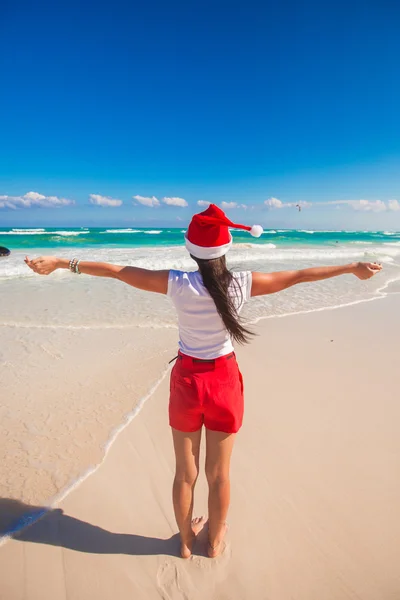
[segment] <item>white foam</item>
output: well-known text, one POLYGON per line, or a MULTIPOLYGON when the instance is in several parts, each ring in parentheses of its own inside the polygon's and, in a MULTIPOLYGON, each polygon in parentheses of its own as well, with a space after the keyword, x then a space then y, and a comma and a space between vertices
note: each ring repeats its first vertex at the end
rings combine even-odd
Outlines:
MULTIPOLYGON (((386 242, 382 244, 365 245, 351 243, 329 246, 280 246, 270 243, 249 243, 234 243, 228 257, 228 264, 236 263, 257 270, 296 268, 299 264, 302 268, 313 261, 322 262, 336 262, 360 260, 369 261, 373 260, 391 262, 387 259, 400 257, 400 242, 386 242)), ((170 268, 188 270, 195 268, 192 260, 183 245, 177 246, 163 246, 161 253, 160 248, 155 246, 132 248, 83 248, 79 250, 80 260, 95 260, 141 267, 151 269, 166 269, 170 268)), ((22 250, 14 250, 10 256, 0 259, 0 278, 10 279, 24 277, 38 277, 35 273, 28 268, 23 261, 26 251, 22 250)), ((65 278, 71 275, 66 269, 51 274, 50 278, 65 278)), ((69 252, 64 249, 57 252, 60 257, 69 257, 69 252)))
POLYGON ((5 327, 19 329, 40 329, 63 330, 71 331, 92 330, 107 330, 144 329, 150 329, 154 330, 163 329, 177 329, 177 325, 173 323, 151 323, 147 322, 137 323, 107 323, 103 321, 99 323, 72 325, 73 324, 40 323, 9 321, 0 322, 0 327, 5 327))
POLYGON ((139 233, 143 231, 141 230, 134 229, 130 228, 126 228, 128 229, 115 229, 109 230, 109 229, 104 232, 100 232, 103 233, 139 233))
POLYGON ((12 230, 14 231, 1 232, 0 234, 1 236, 6 235, 43 235, 49 232, 41 231, 16 231, 12 230))
POLYGON ((45 232, 51 235, 56 235, 68 237, 72 236, 85 235, 86 233, 86 231, 53 231, 49 232, 45 232))
POLYGON ((57 231, 35 230, 14 230, 6 232, 1 232, 0 235, 46 235, 73 236, 82 235, 86 233, 86 231, 63 231, 55 230, 57 231))
POLYGON ((278 246, 274 245, 276 244, 270 243, 257 244, 249 242, 248 243, 244 242, 245 243, 233 243, 232 248, 236 249, 247 248, 254 248, 258 249, 263 248, 263 249, 267 248, 274 249, 278 246))
POLYGON ((43 228, 13 228, 12 231, 17 232, 43 232, 46 230, 43 228))
POLYGON ((145 231, 142 233, 151 234, 159 234, 163 232, 160 230, 148 230, 150 231, 145 231))
POLYGON ((279 314, 265 315, 259 317, 249 322, 249 324, 255 324, 264 319, 288 317, 301 314, 306 314, 330 310, 334 310, 368 302, 371 302, 383 299, 388 296, 388 293, 384 291, 392 284, 400 281, 400 276, 389 278, 383 285, 376 289, 374 297, 364 298, 344 303, 321 307, 314 307, 310 309, 279 314))

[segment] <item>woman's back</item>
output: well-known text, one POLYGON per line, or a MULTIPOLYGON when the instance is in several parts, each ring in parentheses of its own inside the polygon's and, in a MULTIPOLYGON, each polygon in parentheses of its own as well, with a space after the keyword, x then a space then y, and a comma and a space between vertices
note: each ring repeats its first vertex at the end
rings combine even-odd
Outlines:
MULTIPOLYGON (((199 271, 188 272, 176 270, 171 270, 169 274, 167 294, 172 300, 177 310, 179 329, 179 350, 186 355, 202 359, 210 359, 223 356, 233 351, 231 338, 221 318, 218 313, 214 302, 204 285, 202 277, 199 271)), ((228 290, 229 295, 233 300, 237 314, 239 313, 245 302, 251 298, 251 271, 245 271, 241 272, 232 272, 233 278, 228 290)))

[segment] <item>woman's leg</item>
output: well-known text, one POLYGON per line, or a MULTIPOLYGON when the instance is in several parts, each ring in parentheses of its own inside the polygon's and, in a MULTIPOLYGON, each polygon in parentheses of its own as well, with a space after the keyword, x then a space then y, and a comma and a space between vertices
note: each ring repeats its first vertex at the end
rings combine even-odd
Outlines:
POLYGON ((230 461, 235 435, 206 429, 206 460, 205 467, 206 475, 209 487, 209 499, 208 503, 209 513, 209 545, 208 552, 210 557, 216 557, 222 550, 222 542, 226 529, 226 521, 230 500, 230 481, 229 477, 230 461))
POLYGON ((194 495, 194 488, 198 476, 201 433, 201 427, 198 431, 192 432, 182 432, 172 428, 173 437, 176 461, 176 471, 173 486, 173 502, 175 515, 181 538, 181 554, 183 558, 190 558, 192 547, 195 537, 203 527, 204 523, 204 518, 196 519, 192 519, 194 495))

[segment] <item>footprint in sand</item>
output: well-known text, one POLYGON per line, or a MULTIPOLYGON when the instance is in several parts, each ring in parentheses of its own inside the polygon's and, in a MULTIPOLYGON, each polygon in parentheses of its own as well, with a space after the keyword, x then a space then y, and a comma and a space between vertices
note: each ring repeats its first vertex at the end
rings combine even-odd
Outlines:
POLYGON ((176 565, 167 562, 160 566, 157 575, 157 582, 160 589, 163 600, 191 600, 181 588, 179 573, 176 565))

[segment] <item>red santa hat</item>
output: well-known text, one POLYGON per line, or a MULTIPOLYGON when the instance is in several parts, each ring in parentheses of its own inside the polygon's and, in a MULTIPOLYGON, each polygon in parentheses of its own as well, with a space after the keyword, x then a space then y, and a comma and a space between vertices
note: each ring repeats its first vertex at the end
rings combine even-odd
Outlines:
POLYGON ((193 216, 185 236, 186 247, 190 254, 197 258, 204 259, 211 259, 218 258, 226 254, 232 245, 232 237, 228 228, 242 229, 250 232, 253 237, 260 237, 263 232, 263 228, 258 225, 249 226, 233 223, 217 205, 211 203, 206 210, 193 216))

